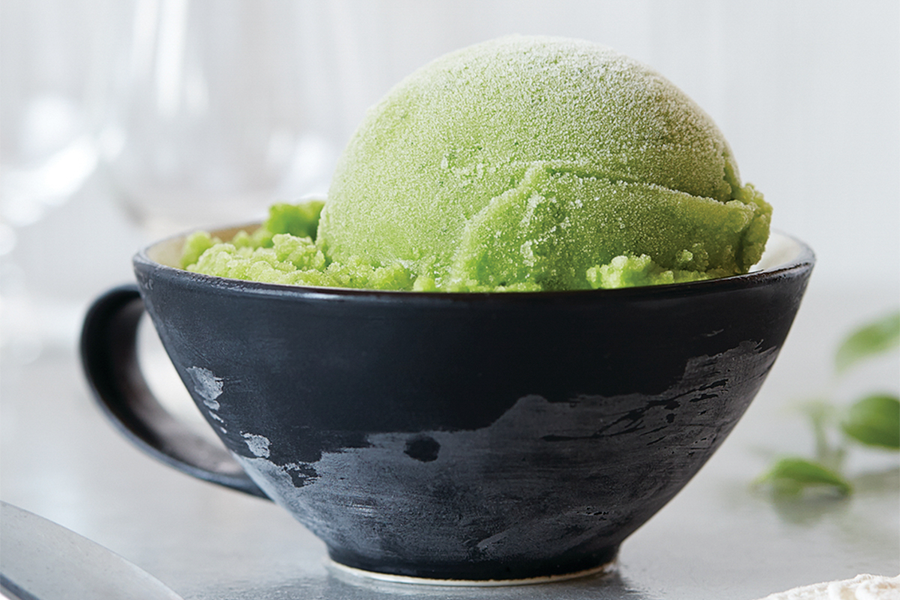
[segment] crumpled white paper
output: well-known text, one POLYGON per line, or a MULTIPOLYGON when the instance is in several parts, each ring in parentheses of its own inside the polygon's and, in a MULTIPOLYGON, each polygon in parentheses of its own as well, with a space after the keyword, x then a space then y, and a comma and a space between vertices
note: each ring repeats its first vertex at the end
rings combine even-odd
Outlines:
POLYGON ((760 600, 900 600, 900 574, 896 577, 888 577, 862 574, 852 579, 820 583, 796 588, 783 592, 771 594, 760 600))

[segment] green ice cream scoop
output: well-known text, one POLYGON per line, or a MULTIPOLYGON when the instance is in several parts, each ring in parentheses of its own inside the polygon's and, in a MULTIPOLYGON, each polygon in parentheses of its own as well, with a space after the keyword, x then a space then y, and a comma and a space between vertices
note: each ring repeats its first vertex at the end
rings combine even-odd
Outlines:
POLYGON ((768 236, 771 208, 751 186, 742 186, 728 143, 709 116, 673 84, 641 63, 594 43, 560 38, 511 36, 472 46, 439 58, 406 78, 369 111, 339 161, 318 228, 317 245, 331 261, 383 267, 400 264, 417 276, 415 289, 462 290, 519 289, 584 289, 699 279, 745 272, 760 258, 768 236))

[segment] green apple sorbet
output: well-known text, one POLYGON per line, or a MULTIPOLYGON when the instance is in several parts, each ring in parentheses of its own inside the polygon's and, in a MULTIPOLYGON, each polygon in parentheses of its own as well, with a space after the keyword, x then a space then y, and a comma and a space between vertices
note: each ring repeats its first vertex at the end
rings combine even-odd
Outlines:
POLYGON ((210 275, 275 283, 388 290, 468 292, 579 290, 686 282, 745 273, 761 258, 769 233, 772 208, 751 185, 742 183, 729 145, 710 117, 679 89, 649 67, 605 47, 585 41, 548 37, 510 36, 468 47, 435 60, 403 80, 368 112, 340 158, 325 202, 275 205, 263 226, 223 241, 201 232, 187 240, 182 267, 210 275))
POLYGON ((204 231, 193 233, 186 240, 181 259, 181 267, 189 271, 228 278, 281 284, 391 290, 412 290, 414 282, 410 272, 399 263, 386 267, 374 267, 355 260, 339 263, 328 260, 316 243, 316 230, 323 205, 322 201, 311 201, 300 204, 277 203, 270 208, 268 219, 258 228, 251 231, 241 230, 228 241, 224 241, 204 231))

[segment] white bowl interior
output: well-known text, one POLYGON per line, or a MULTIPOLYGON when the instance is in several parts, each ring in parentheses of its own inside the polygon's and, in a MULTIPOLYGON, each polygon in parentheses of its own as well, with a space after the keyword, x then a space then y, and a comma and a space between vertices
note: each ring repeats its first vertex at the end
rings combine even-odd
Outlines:
POLYGON ((773 231, 767 243, 765 251, 761 259, 751 270, 751 272, 763 271, 784 265, 798 258, 802 251, 802 245, 795 240, 779 232, 773 231))

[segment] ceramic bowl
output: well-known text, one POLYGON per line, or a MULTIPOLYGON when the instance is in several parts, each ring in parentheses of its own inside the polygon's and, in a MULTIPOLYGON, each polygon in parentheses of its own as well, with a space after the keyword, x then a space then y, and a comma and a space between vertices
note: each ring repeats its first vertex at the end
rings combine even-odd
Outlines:
POLYGON ((775 233, 760 268, 749 274, 701 282, 615 290, 527 293, 414 293, 286 286, 224 279, 174 269, 182 237, 152 245, 133 258, 138 285, 114 289, 97 300, 86 318, 82 340, 84 368, 102 406, 124 433, 150 454, 192 475, 276 501, 324 542, 333 561, 346 567, 393 576, 458 581, 507 581, 583 573, 613 561, 620 544, 664 505, 691 479, 727 437, 761 386, 789 332, 815 259, 809 248, 793 238, 775 233), (180 377, 227 452, 200 439, 162 410, 146 387, 135 359, 135 330, 142 311, 147 310, 180 377))

